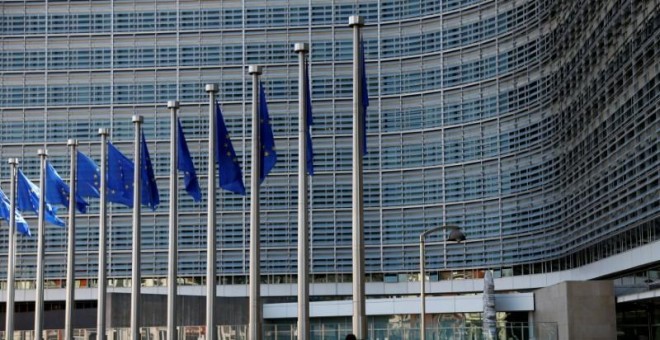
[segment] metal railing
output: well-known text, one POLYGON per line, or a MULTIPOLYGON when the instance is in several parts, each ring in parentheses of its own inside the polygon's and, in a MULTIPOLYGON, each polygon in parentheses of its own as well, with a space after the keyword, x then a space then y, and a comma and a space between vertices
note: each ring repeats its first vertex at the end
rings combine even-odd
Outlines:
MULTIPOLYGON (((497 328, 498 340, 558 340, 558 329, 556 323, 536 323, 532 324, 519 322, 511 323, 505 323, 499 322, 497 328)), ((454 326, 427 326, 426 339, 441 340, 482 340, 482 328, 478 325, 471 325, 462 324, 454 326)), ((419 328, 399 325, 391 325, 377 326, 370 324, 368 328, 368 340, 398 340, 419 339, 419 328)), ((352 332, 351 325, 346 323, 313 323, 311 327, 311 339, 318 340, 343 340, 347 334, 352 332)), ((270 340, 297 340, 296 324, 268 324, 263 326, 264 338, 270 340)), ((225 325, 217 327, 217 340, 247 340, 246 325, 225 325)), ((183 326, 177 328, 179 340, 206 340, 204 326, 183 326)), ((141 327, 141 340, 166 340, 166 327, 141 327)), ((108 340, 130 340, 130 328, 109 328, 106 334, 108 340)), ((96 340, 96 329, 75 329, 74 334, 74 340, 96 340)), ((64 329, 44 330, 44 340, 64 340, 64 329)), ((36 340, 33 331, 15 331, 13 340, 36 340)), ((0 332, 0 338, 5 339, 4 332, 0 332)))

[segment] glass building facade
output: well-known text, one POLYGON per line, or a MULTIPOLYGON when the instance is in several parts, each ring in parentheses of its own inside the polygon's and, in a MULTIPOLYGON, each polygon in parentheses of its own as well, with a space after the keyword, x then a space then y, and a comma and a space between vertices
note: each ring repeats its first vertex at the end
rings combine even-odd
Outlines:
MULTIPOLYGON (((47 146, 50 160, 63 177, 68 175, 67 138, 79 138, 81 150, 99 162, 100 146, 97 128, 111 128, 111 141, 130 157, 133 134, 131 115, 141 114, 161 193, 161 206, 154 212, 142 211, 142 276, 157 283, 166 277, 169 135, 168 99, 181 101, 180 115, 203 188, 206 181, 207 83, 218 83, 223 112, 248 185, 250 135, 251 85, 246 65, 264 64, 264 75, 279 162, 262 187, 261 266, 265 282, 295 282, 297 245, 297 60, 293 43, 310 42, 314 155, 317 174, 311 179, 311 269, 315 282, 351 281, 351 191, 352 39, 347 17, 356 13, 365 17, 364 36, 370 99, 364 181, 366 261, 368 280, 395 282, 419 270, 418 234, 441 223, 462 226, 468 238, 467 243, 443 245, 441 234, 431 239, 426 252, 429 271, 496 269, 503 275, 538 273, 573 268, 657 240, 660 236, 658 134, 660 130, 660 3, 654 0, 359 0, 163 0, 49 1, 3 1, 0 7, 0 181, 5 192, 9 193, 9 157, 19 157, 26 176, 38 180, 37 148, 47 146)), ((218 193, 218 273, 223 283, 245 283, 248 270, 249 198, 225 192, 218 193)), ((194 202, 180 189, 179 275, 199 284, 206 270, 206 205, 194 202)), ((131 275, 131 210, 113 204, 109 221, 109 278, 118 285, 131 275)), ((93 284, 98 270, 98 202, 92 199, 90 211, 77 217, 77 276, 83 286, 93 284)), ((56 286, 66 275, 66 230, 47 225, 46 276, 56 286)), ((18 238, 17 279, 33 281, 36 267, 36 238, 18 238)), ((7 232, 0 234, 1 252, 6 254, 7 232)), ((36 227, 36 217, 26 214, 33 231, 36 227)))

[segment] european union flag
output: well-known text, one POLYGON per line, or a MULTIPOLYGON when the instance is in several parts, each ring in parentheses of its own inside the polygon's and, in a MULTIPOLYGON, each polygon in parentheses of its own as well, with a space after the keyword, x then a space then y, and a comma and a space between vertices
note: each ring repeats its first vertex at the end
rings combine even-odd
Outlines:
POLYGON ((160 202, 158 188, 157 188, 155 176, 145 138, 144 133, 141 133, 141 156, 140 158, 141 162, 140 166, 141 180, 141 184, 142 204, 147 206, 155 211, 160 202))
MULTIPOLYGON (((70 188, 60 176, 54 168, 51 163, 47 161, 46 164, 46 201, 51 204, 59 204, 68 207, 70 194, 70 188)), ((88 204, 78 193, 76 196, 76 208, 82 213, 86 213, 88 204)))
POLYGON ((108 159, 107 182, 107 200, 111 202, 122 204, 130 208, 133 206, 133 181, 134 163, 119 151, 112 143, 108 142, 108 159))
POLYGON ((217 129, 216 134, 217 138, 216 143, 216 155, 219 171, 220 187, 224 189, 244 196, 246 192, 242 178, 242 172, 221 112, 220 103, 216 101, 216 123, 217 129))
MULTIPOLYGON (((40 192, 39 188, 26 177, 20 169, 18 171, 17 200, 17 206, 20 211, 32 211, 38 213, 39 209, 40 192)), ((52 206, 46 202, 44 216, 46 221, 57 226, 64 227, 65 223, 56 216, 57 209, 52 207, 52 206)))
POLYGON ((312 142, 311 131, 311 125, 313 124, 313 120, 311 98, 311 93, 310 89, 311 83, 309 76, 308 66, 305 69, 305 76, 307 80, 307 85, 304 90, 306 91, 306 112, 307 110, 306 120, 307 126, 305 127, 306 137, 306 161, 307 173, 310 175, 314 175, 313 154, 312 142))
POLYGON ((100 175, 101 177, 100 169, 93 160, 81 152, 77 150, 77 193, 83 197, 89 197, 100 198, 100 175))
POLYGON ((369 105, 369 98, 367 77, 366 68, 364 42, 361 40, 361 49, 360 58, 362 69, 361 79, 362 93, 362 107, 363 129, 363 154, 367 154, 367 109, 369 105))
MULTIPOLYGON (((0 219, 10 221, 11 204, 9 199, 0 188, 0 219)), ((31 232, 27 223, 20 213, 17 211, 15 211, 15 215, 16 225, 17 231, 23 235, 28 236, 32 236, 31 232)))
POLYGON ((193 161, 191 157, 183 131, 180 119, 177 120, 178 130, 177 142, 178 156, 177 170, 184 172, 184 181, 186 190, 193 198, 197 202, 201 201, 201 191, 193 161))
POLYGON ((259 115, 260 113, 260 137, 262 149, 262 155, 260 178, 262 183, 275 165, 277 160, 277 155, 275 151, 275 147, 274 138, 270 121, 268 110, 266 97, 263 85, 260 81, 259 115))

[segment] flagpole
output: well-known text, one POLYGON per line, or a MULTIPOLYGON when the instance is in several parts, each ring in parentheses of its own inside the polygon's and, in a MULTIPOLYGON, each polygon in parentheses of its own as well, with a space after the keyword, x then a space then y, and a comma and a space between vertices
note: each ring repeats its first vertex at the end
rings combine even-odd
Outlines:
POLYGON ((252 114, 251 179, 250 244, 249 291, 249 319, 248 340, 257 340, 261 339, 260 287, 260 218, 259 199, 261 159, 260 122, 259 107, 261 98, 259 98, 259 78, 262 73, 262 66, 250 65, 248 71, 252 78, 252 114))
POLYGON ((207 176, 207 261, 206 284, 206 340, 216 340, 215 310, 216 290, 216 175, 215 171, 216 167, 216 133, 217 133, 215 105, 216 98, 215 97, 219 87, 215 84, 206 84, 205 89, 209 96, 209 114, 208 153, 207 157, 208 161, 207 176))
POLYGON ((15 274, 16 231, 16 202, 17 182, 16 178, 17 174, 17 168, 20 161, 16 158, 11 158, 8 160, 11 169, 10 192, 10 210, 11 208, 9 228, 8 251, 7 285, 6 314, 5 339, 13 339, 14 327, 15 274))
POLYGON ((307 128, 308 124, 307 119, 307 89, 309 85, 307 82, 307 53, 309 49, 307 43, 295 43, 294 50, 299 56, 299 148, 298 152, 299 156, 298 161, 298 276, 298 340, 306 340, 310 338, 309 291, 308 274, 309 276, 308 261, 309 246, 308 243, 308 182, 306 174, 307 148, 307 128))
POLYGON ((76 198, 76 157, 77 155, 76 150, 78 143, 75 139, 69 139, 67 143, 70 149, 70 188, 68 212, 68 234, 67 257, 66 295, 65 314, 65 340, 73 340, 73 314, 75 299, 75 274, 75 220, 76 198))
POLYGON ((168 101, 167 106, 170 111, 171 122, 170 149, 170 187, 169 194, 170 198, 169 213, 169 224, 168 275, 167 279, 168 285, 167 310, 167 328, 168 340, 177 340, 176 315, 177 281, 177 264, 178 258, 177 253, 178 231, 178 215, 177 211, 178 201, 178 181, 177 166, 178 162, 177 153, 177 112, 179 105, 179 101, 168 101))
POLYGON ((45 212, 46 200, 45 171, 47 154, 47 150, 43 149, 39 149, 37 152, 40 158, 40 196, 38 214, 37 256, 36 279, 35 319, 34 320, 34 336, 36 340, 41 340, 43 336, 43 316, 44 294, 44 254, 45 232, 45 212))
POLYGON ((362 64, 360 60, 361 27, 365 24, 363 17, 354 15, 349 17, 349 26, 353 28, 353 135, 352 150, 353 154, 352 167, 352 233, 353 267, 352 277, 353 285, 353 315, 352 320, 353 332, 357 339, 367 339, 367 324, 365 302, 364 259, 364 234, 363 227, 364 221, 363 190, 363 174, 364 124, 362 112, 362 64))
POLYGON ((100 180, 100 200, 99 223, 99 261, 98 270, 97 323, 97 340, 105 340, 106 312, 105 308, 106 302, 106 241, 107 209, 106 190, 107 156, 107 141, 109 134, 109 130, 105 128, 100 128, 98 132, 101 137, 101 151, 100 180))
POLYGON ((141 135, 141 125, 143 122, 143 116, 135 115, 131 118, 134 125, 134 175, 133 198, 133 210, 132 223, 133 227, 132 234, 132 265, 131 288, 131 308, 130 312, 131 340, 140 340, 140 305, 141 283, 141 258, 140 254, 141 248, 141 149, 140 139, 141 135))

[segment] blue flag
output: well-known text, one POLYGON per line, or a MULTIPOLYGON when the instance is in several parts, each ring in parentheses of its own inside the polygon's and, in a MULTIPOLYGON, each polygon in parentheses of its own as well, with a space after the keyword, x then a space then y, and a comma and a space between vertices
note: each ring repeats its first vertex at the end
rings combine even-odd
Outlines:
MULTIPOLYGON (((10 221, 11 204, 9 199, 0 188, 0 219, 10 221)), ((27 223, 20 213, 16 209, 15 214, 15 218, 17 231, 23 235, 28 236, 32 236, 31 232, 27 223)))
MULTIPOLYGON (((46 201, 51 204, 59 204, 68 207, 70 194, 70 188, 60 176, 54 168, 51 163, 47 161, 46 164, 46 201)), ((78 194, 76 196, 76 206, 78 211, 85 213, 89 204, 78 194)))
POLYGON ((177 143, 178 159, 177 170, 184 172, 184 181, 186 190, 193 198, 197 202, 201 201, 201 191, 195 169, 194 164, 189 151, 180 120, 177 120, 178 130, 177 143))
POLYGON ((259 107, 260 125, 261 155, 261 160, 260 179, 262 183, 274 167, 277 160, 277 155, 275 151, 274 135, 273 134, 268 111, 267 101, 263 85, 260 81, 259 107))
POLYGON ((367 77, 366 68, 364 42, 362 41, 360 42, 361 48, 360 59, 362 70, 361 76, 362 96, 361 104, 362 106, 363 132, 363 154, 367 154, 367 109, 369 105, 369 98, 367 77))
POLYGON ((314 175, 313 154, 312 140, 311 133, 311 127, 313 123, 312 107, 311 100, 311 90, 310 92, 311 81, 309 77, 309 71, 307 66, 305 69, 305 76, 307 80, 307 85, 304 90, 306 91, 306 112, 307 110, 306 120, 307 126, 305 127, 306 137, 306 161, 307 173, 310 175, 314 175))
POLYGON ((216 102, 216 124, 217 128, 216 135, 216 155, 219 171, 220 187, 224 189, 244 196, 246 192, 242 178, 242 172, 222 115, 219 102, 216 102))
POLYGON ((140 166, 141 182, 141 186, 142 204, 147 206, 155 211, 160 202, 159 198, 159 194, 153 169, 144 134, 143 132, 141 135, 141 156, 140 158, 141 162, 140 166))
POLYGON ((100 170, 94 161, 80 151, 77 151, 77 193, 83 197, 89 197, 100 198, 100 170))
MULTIPOLYGON (((18 172, 17 199, 17 206, 20 211, 32 211, 38 214, 40 196, 41 194, 39 188, 26 177, 20 169, 18 172)), ((56 216, 57 209, 52 207, 52 206, 46 202, 44 216, 46 221, 57 226, 64 227, 65 223, 56 216)))
POLYGON ((134 163, 119 151, 112 143, 108 142, 108 158, 107 181, 107 200, 111 202, 122 204, 130 208, 133 206, 133 181, 134 163))

